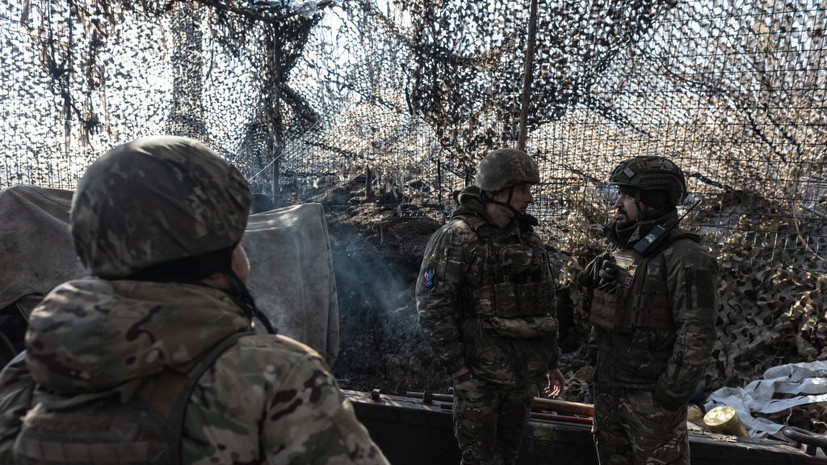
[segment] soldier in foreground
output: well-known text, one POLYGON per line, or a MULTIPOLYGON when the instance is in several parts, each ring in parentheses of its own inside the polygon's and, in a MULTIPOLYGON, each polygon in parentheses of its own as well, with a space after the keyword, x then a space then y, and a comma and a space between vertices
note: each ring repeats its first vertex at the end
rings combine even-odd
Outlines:
POLYGON ((535 381, 546 375, 550 397, 557 397, 562 391, 564 379, 557 366, 559 355, 554 283, 547 251, 533 228, 538 222, 525 211, 533 201, 531 187, 539 181, 538 166, 525 152, 511 149, 499 149, 490 153, 481 161, 474 185, 466 188, 458 196, 459 205, 448 222, 432 235, 426 247, 416 288, 418 315, 425 335, 453 382, 453 405, 454 429, 464 464, 515 464, 533 400, 535 381))
POLYGON ((697 387, 714 344, 718 272, 717 261, 700 246, 698 236, 680 228, 671 229, 679 220, 676 208, 683 200, 686 192, 684 175, 678 166, 664 157, 647 156, 633 158, 620 163, 611 175, 610 184, 618 187, 617 216, 603 231, 610 244, 609 250, 590 263, 580 275, 580 282, 594 292, 589 316, 593 326, 592 343, 596 352, 594 383, 595 398, 594 439, 600 465, 690 464, 690 457, 686 424, 687 404, 697 387))
POLYGON ((79 183, 71 208, 71 231, 77 252, 91 277, 59 285, 32 312, 25 351, 0 373, 0 463, 158 463, 211 464, 387 464, 385 457, 370 438, 319 355, 302 343, 274 334, 255 334, 251 322, 258 310, 244 283, 250 266, 239 243, 245 229, 252 194, 242 176, 207 147, 188 138, 151 136, 114 148, 93 163, 79 183))

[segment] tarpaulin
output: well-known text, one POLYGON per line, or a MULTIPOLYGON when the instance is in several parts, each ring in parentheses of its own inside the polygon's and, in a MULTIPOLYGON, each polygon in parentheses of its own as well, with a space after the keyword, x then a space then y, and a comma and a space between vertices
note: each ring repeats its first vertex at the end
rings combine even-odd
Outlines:
POLYGON ((707 410, 722 405, 728 405, 734 408, 751 437, 760 437, 780 431, 784 426, 761 417, 754 417, 752 413, 761 413, 768 414, 783 411, 795 406, 820 402, 827 402, 827 361, 816 361, 807 363, 796 363, 777 366, 767 369, 760 380, 754 380, 744 387, 724 387, 712 393, 705 404, 707 410))
MULTIPOLYGON (((242 242, 251 264, 248 286, 260 309, 281 333, 308 345, 320 353, 331 366, 334 362, 339 350, 338 305, 328 231, 323 209, 320 204, 303 204, 251 215, 242 242)), ((25 186, 14 186, 0 191, 0 309, 29 296, 42 297, 58 284, 87 275, 75 253, 69 227, 69 212, 73 191, 25 186)))
POLYGON ((258 307, 281 333, 307 344, 319 352, 332 367, 339 350, 339 332, 338 303, 328 231, 322 205, 317 203, 292 206, 251 215, 241 244, 248 253, 251 269, 248 286, 256 301, 258 307))
POLYGON ((69 212, 73 191, 22 185, 0 190, 0 308, 5 307, 28 295, 43 297, 56 285, 86 274, 75 252, 69 228, 69 212))

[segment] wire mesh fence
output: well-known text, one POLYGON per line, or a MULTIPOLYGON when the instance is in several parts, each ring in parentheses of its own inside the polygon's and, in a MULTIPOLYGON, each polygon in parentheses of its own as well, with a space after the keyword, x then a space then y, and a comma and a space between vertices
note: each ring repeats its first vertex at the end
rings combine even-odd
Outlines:
MULTIPOLYGON (((109 147, 147 134, 170 133, 201 138, 244 172, 254 191, 276 197, 278 205, 316 200, 323 191, 330 207, 394 208, 398 215, 428 215, 442 219, 452 207, 454 193, 473 180, 475 165, 490 148, 516 145, 526 55, 529 14, 528 2, 462 2, 446 0, 279 2, 242 1, 152 2, 11 0, 0 6, 0 141, 5 149, 0 160, 0 187, 27 184, 72 189, 88 164, 109 147), (336 197, 336 189, 350 189, 352 195, 336 197)), ((704 202, 688 216, 685 225, 705 235, 725 266, 788 266, 820 272, 827 270, 827 168, 825 7, 817 1, 707 1, 703 2, 609 1, 558 2, 539 0, 526 150, 540 162, 542 178, 531 212, 539 218, 543 232, 555 247, 573 253, 592 252, 600 246, 601 229, 611 213, 613 191, 604 184, 613 167, 626 157, 655 154, 671 157, 687 172, 690 197, 682 210, 699 198, 704 202)))

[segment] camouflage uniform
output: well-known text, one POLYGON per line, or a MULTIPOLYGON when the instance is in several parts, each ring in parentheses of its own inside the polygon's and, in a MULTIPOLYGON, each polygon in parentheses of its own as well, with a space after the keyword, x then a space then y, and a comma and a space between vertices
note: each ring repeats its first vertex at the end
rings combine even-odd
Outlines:
MULTIPOLYGON (((55 288, 32 313, 24 352, 0 373, 0 463, 11 463, 12 446, 21 428, 21 419, 38 396, 35 387, 63 396, 100 392, 139 379, 187 366, 231 333, 252 332, 251 319, 255 304, 235 290, 210 287, 191 277, 179 282, 166 278, 165 260, 196 257, 237 244, 244 230, 251 195, 243 178, 200 143, 182 138, 147 138, 113 149, 87 170, 75 196, 72 213, 72 231, 81 260, 96 277, 69 282, 55 288), (129 279, 134 274, 161 264, 156 276, 160 281, 129 279), (118 210, 126 208, 128 218, 118 210)), ((321 357, 309 347, 281 335, 252 335, 242 338, 222 354, 198 381, 186 407, 181 445, 182 464, 243 464, 254 463, 293 464, 388 464, 357 418, 321 357)))
MULTIPOLYGON (((593 326, 593 342, 597 347, 594 378, 595 404, 594 437, 601 465, 630 465, 689 464, 689 448, 686 424, 686 406, 698 385, 715 340, 715 310, 717 306, 718 267, 714 258, 700 245, 698 236, 679 229, 673 230, 669 238, 644 258, 632 248, 656 225, 675 224, 678 218, 675 208, 667 207, 667 212, 660 217, 628 224, 612 223, 604 230, 615 250, 602 256, 603 262, 614 263, 616 278, 600 284, 594 289, 590 315, 593 326)), ((593 276, 595 261, 585 268, 584 276, 593 276)))
MULTIPOLYGON (((99 391, 139 377, 148 376, 189 362, 230 333, 250 330, 250 319, 221 291, 198 285, 100 280, 91 278, 59 285, 35 310, 31 318, 25 363, 12 363, 0 377, 0 442, 0 463, 10 463, 9 451, 20 424, 20 417, 27 409, 33 381, 50 390, 63 393, 99 391)), ((255 335, 244 338, 222 355, 199 381, 189 401, 182 440, 183 464, 241 464, 261 462, 291 464, 322 463, 383 464, 387 462, 355 415, 320 356, 309 347, 283 336, 255 335)))
POLYGON ((416 288, 418 313, 424 333, 448 374, 467 366, 471 373, 454 381, 454 429, 462 454, 462 464, 497 463, 515 463, 532 401, 534 381, 548 371, 556 368, 559 356, 554 283, 545 246, 527 223, 531 217, 513 221, 502 230, 486 220, 478 187, 468 187, 459 195, 460 205, 449 222, 432 235, 426 248, 416 288))

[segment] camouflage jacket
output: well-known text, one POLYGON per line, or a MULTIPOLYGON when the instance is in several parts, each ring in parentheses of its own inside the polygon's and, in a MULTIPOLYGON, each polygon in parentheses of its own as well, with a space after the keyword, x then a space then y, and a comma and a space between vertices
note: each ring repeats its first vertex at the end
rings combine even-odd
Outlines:
POLYGON ((559 356, 554 284, 547 252, 539 236, 530 229, 513 221, 504 228, 498 228, 485 219, 482 202, 471 196, 461 197, 462 206, 452 216, 451 220, 432 235, 426 247, 416 288, 418 316, 424 333, 448 374, 466 365, 473 375, 499 384, 512 385, 531 380, 557 367, 559 356))
MULTIPOLYGON (((126 281, 110 281, 88 278, 57 286, 32 313, 27 340, 27 351, 8 365, 0 375, 0 463, 11 463, 11 448, 20 426, 20 418, 27 411, 35 383, 54 392, 66 395, 107 389, 136 378, 155 374, 167 367, 186 364, 231 333, 250 330, 250 321, 223 291, 196 285, 126 281)), ((357 420, 352 407, 319 355, 308 347, 284 336, 262 335, 245 336, 226 351, 198 381, 186 411, 182 441, 183 464, 243 464, 254 463, 289 464, 387 464, 386 459, 357 420)))
POLYGON ((631 249, 636 239, 646 234, 639 232, 632 235, 632 240, 613 253, 617 259, 635 256, 640 267, 636 272, 642 281, 636 285, 631 278, 618 280, 618 295, 626 295, 623 303, 627 310, 625 328, 608 328, 603 325, 595 325, 593 333, 597 344, 597 359, 594 380, 595 386, 605 388, 628 388, 654 391, 655 400, 668 410, 676 410, 687 402, 695 392, 707 363, 716 338, 715 319, 717 296, 718 267, 715 259, 699 244, 697 236, 685 232, 675 235, 676 239, 657 250, 644 261, 631 249), (634 286, 639 286, 639 292, 632 292, 634 286))

